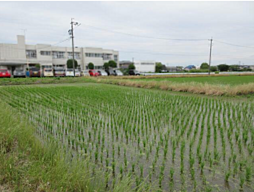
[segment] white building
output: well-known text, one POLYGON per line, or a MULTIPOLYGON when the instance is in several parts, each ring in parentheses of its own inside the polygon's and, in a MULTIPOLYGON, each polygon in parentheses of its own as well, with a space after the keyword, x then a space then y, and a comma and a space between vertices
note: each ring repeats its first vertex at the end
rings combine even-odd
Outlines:
POLYGON ((154 61, 135 61, 134 64, 137 71, 142 72, 155 72, 155 67, 156 65, 154 61))
MULTIPOLYGON (((29 45, 25 44, 25 37, 21 35, 17 35, 17 44, 0 44, 0 68, 8 68, 12 72, 17 67, 24 67, 39 64, 43 67, 55 67, 60 66, 66 68, 66 64, 68 59, 72 59, 72 47, 62 47, 52 46, 47 44, 43 44, 29 45)), ((111 50, 107 49, 97 48, 90 48, 87 47, 83 48, 74 48, 74 56, 78 63, 78 64, 82 70, 87 69, 88 63, 92 62, 96 68, 102 68, 104 63, 110 60, 114 60, 119 67, 119 55, 118 51, 111 50)))

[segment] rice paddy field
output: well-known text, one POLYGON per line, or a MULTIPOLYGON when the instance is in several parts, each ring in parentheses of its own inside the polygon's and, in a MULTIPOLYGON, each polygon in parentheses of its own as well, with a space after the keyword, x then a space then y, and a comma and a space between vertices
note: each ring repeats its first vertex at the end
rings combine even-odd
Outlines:
POLYGON ((92 83, 87 84, 57 85, 39 85, 0 87, 0 99, 22 114, 36 127, 36 134, 42 142, 54 142, 67 151, 71 151, 76 157, 87 159, 92 163, 91 170, 100 169, 105 175, 105 190, 111 188, 117 180, 129 176, 134 180, 133 189, 144 183, 158 187, 162 191, 254 191, 254 100, 246 99, 202 96, 190 94, 181 94, 158 90, 153 90, 92 83))
POLYGON ((167 78, 163 77, 162 78, 158 77, 159 78, 153 78, 149 76, 147 77, 150 77, 145 79, 143 78, 135 78, 135 80, 155 81, 166 81, 176 83, 188 83, 192 82, 197 83, 203 83, 225 85, 230 85, 234 86, 235 85, 239 85, 249 83, 254 83, 254 75, 241 75, 243 76, 238 75, 234 75, 218 76, 204 76, 180 77, 173 77, 173 78, 168 75, 168 77, 167 78))

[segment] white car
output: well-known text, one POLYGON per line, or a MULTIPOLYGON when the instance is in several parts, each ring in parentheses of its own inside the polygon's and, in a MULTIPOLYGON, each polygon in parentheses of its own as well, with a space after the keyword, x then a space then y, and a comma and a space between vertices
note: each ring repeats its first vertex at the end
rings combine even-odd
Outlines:
POLYGON ((45 76, 43 77, 53 77, 54 76, 53 71, 51 68, 45 68, 44 71, 43 75, 45 76))
POLYGON ((108 76, 107 72, 103 70, 98 70, 98 73, 102 76, 108 76))
POLYGON ((90 70, 83 70, 82 72, 81 70, 81 75, 84 76, 90 76, 89 71, 90 70))
POLYGON ((118 76, 123 76, 123 73, 119 70, 114 70, 115 74, 118 76))
POLYGON ((66 77, 74 77, 74 74, 73 69, 67 69, 66 72, 66 77))
POLYGON ((75 70, 75 75, 76 77, 80 77, 81 75, 80 70, 76 69, 75 70))

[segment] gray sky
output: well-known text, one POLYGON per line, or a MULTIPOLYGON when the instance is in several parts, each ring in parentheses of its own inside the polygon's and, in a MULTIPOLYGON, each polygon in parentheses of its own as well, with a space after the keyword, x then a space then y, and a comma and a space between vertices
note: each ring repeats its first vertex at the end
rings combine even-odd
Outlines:
MULTIPOLYGON (((16 35, 24 34, 23 29, 26 29, 26 42, 29 44, 53 44, 61 41, 68 37, 68 31, 70 27, 70 18, 76 18, 74 19, 82 24, 75 29, 75 46, 84 47, 99 47, 118 50, 120 55, 120 60, 130 60, 134 57, 135 60, 150 60, 159 61, 169 65, 181 65, 185 66, 190 64, 199 65, 203 62, 208 62, 209 50, 209 38, 214 37, 212 65, 224 63, 233 64, 241 62, 241 64, 254 64, 254 2, 0 2, 0 43, 16 43, 16 35), (156 39, 156 38, 177 39, 205 39, 201 41, 180 41, 156 39), (219 41, 239 45, 248 46, 252 48, 232 46, 218 42, 219 41), (138 36, 125 35, 120 33, 134 34, 138 36), (120 32, 118 33, 112 33, 111 31, 120 32)), ((57 45, 60 46, 71 46, 71 40, 57 45)))

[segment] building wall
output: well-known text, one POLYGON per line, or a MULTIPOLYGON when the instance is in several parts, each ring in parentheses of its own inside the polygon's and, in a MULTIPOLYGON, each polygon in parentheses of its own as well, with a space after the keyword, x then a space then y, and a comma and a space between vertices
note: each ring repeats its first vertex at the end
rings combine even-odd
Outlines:
POLYGON ((155 72, 155 62, 153 61, 137 61, 135 62, 134 63, 134 64, 136 68, 137 71, 142 72, 155 72))
MULTIPOLYGON (((16 63, 25 64, 40 64, 43 66, 54 66, 61 65, 66 67, 67 60, 72 58, 72 55, 68 54, 73 52, 71 47, 60 47, 52 46, 47 44, 25 45, 25 37, 21 35, 17 35, 17 44, 0 44, 0 65, 3 66, 7 63, 13 63, 18 64, 16 63), (27 57, 26 52, 28 50, 36 50, 36 58, 27 57), (64 58, 56 58, 53 56, 53 52, 64 52, 64 58), (52 55, 42 55, 40 51, 50 51, 52 55)), ((110 60, 114 60, 114 55, 117 55, 117 66, 119 66, 119 55, 118 51, 111 50, 107 49, 97 48, 74 48, 74 52, 79 54, 79 58, 75 58, 80 66, 81 70, 85 69, 87 65, 91 62, 97 67, 103 67, 104 63, 110 60), (101 57, 88 57, 85 53, 92 53, 101 54, 101 57), (109 58, 103 58, 102 55, 109 55, 109 58)))

